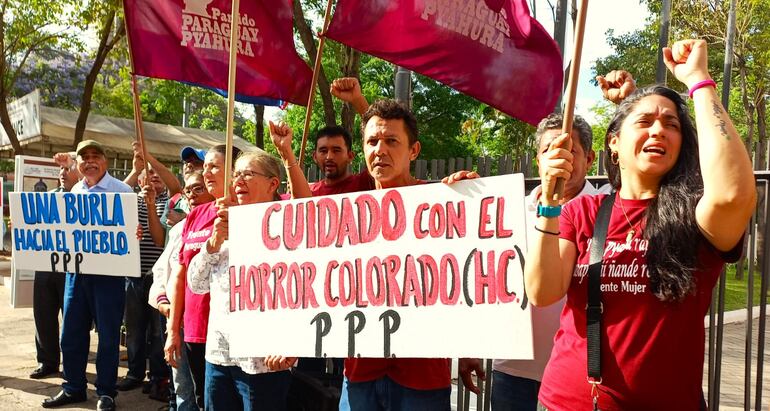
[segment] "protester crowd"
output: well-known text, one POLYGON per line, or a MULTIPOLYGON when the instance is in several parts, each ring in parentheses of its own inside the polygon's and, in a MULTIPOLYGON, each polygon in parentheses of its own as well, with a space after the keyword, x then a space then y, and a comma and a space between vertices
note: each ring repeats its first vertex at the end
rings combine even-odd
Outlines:
MULTIPOLYGON (((533 307, 534 360, 495 360, 493 374, 485 377, 479 359, 459 359, 460 376, 468 389, 478 393, 471 374, 491 379, 492 410, 707 410, 701 389, 704 339, 703 318, 711 300, 712 288, 724 263, 739 258, 742 235, 754 208, 756 194, 748 155, 718 97, 707 69, 706 42, 686 39, 665 50, 663 59, 676 78, 689 87, 695 116, 694 124, 684 98, 663 85, 637 89, 629 73, 618 70, 598 79, 606 97, 619 105, 605 137, 610 185, 597 189, 584 179, 595 160, 591 125, 576 115, 571 133, 561 134, 562 116, 554 113, 541 121, 536 131, 537 158, 541 183, 526 199, 527 253, 524 284, 533 307), (645 291, 633 296, 598 290, 621 279, 595 275, 596 270, 633 263, 646 269, 645 291), (565 179, 564 192, 556 195, 556 179, 565 179)), ((360 113, 363 154, 368 170, 354 175, 348 169, 354 157, 351 134, 342 127, 327 127, 317 132, 313 157, 325 178, 309 185, 292 149, 293 131, 284 123, 270 123, 270 136, 281 158, 259 151, 242 153, 233 148, 233 170, 225 170, 226 146, 182 149, 183 182, 135 142, 133 169, 123 182, 109 176, 104 149, 97 141, 83 141, 74 153, 53 156, 61 167, 59 192, 138 192, 141 277, 35 273, 34 302, 38 367, 29 377, 42 379, 59 371, 61 353, 64 382, 61 392, 41 403, 45 409, 87 401, 85 370, 92 326, 99 334, 96 371, 97 410, 113 410, 118 392, 141 388, 152 398, 166 402, 171 410, 287 410, 293 368, 314 362, 278 354, 263 358, 233 358, 223 318, 229 313, 229 206, 280 200, 281 166, 285 169, 292 197, 299 198, 427 184, 411 175, 410 164, 421 154, 417 120, 407 107, 391 99, 366 103, 356 78, 334 80, 330 91, 360 113), (117 381, 121 325, 125 325, 128 373, 117 381), (64 315, 59 339, 57 315, 62 307, 64 315), (229 186, 224 184, 228 171, 233 177, 229 186)), ((345 358, 339 410, 450 410, 450 359, 422 358, 345 358)), ((447 184, 479 176, 463 170, 443 180, 447 184)))

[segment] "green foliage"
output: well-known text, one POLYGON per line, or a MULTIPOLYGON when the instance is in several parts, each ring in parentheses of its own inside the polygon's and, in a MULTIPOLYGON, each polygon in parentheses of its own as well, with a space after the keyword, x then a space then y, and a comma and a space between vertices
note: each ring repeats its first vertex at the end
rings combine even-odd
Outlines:
MULTIPOLYGON (((173 81, 145 78, 140 78, 138 84, 143 121, 181 126, 183 118, 185 98, 190 103, 188 127, 222 131, 226 128, 227 99, 209 90, 173 81)), ((131 77, 128 65, 105 69, 100 75, 100 80, 94 90, 93 107, 94 112, 104 115, 127 118, 133 118, 133 107, 131 89, 131 77)), ((236 125, 244 124, 245 120, 240 112, 236 109, 236 125)), ((237 126, 235 134, 240 134, 241 129, 237 126)))
POLYGON ((471 117, 463 123, 461 141, 465 142, 473 150, 466 155, 479 156, 491 156, 495 157, 510 154, 515 158, 535 151, 534 140, 535 127, 523 122, 514 119, 484 104, 478 104, 471 117))
MULTIPOLYGON (((744 105, 739 97, 745 92, 751 93, 750 99, 757 97, 755 90, 766 90, 770 71, 767 66, 770 61, 770 29, 766 23, 770 17, 770 0, 737 0, 736 35, 730 101, 730 115, 743 136, 746 130, 745 122, 746 112, 744 105), (745 64, 747 71, 748 90, 739 90, 740 85, 737 73, 740 64, 745 64)), ((672 11, 669 43, 686 38, 704 38, 709 44, 709 73, 722 87, 723 81, 723 72, 727 15, 730 2, 705 2, 698 0, 675 1, 672 11)), ((658 18, 661 8, 661 0, 644 0, 652 15, 645 27, 632 33, 617 36, 611 31, 607 31, 608 41, 614 50, 612 54, 596 61, 593 67, 594 74, 604 74, 612 70, 623 69, 631 72, 640 86, 655 84, 659 23, 658 18)), ((667 78, 669 87, 682 92, 686 91, 686 86, 676 81, 669 72, 667 78)))
MULTIPOLYGON (((532 149, 529 140, 535 129, 525 123, 511 118, 479 102, 425 76, 413 73, 413 110, 417 119, 422 150, 419 158, 430 159, 484 155, 497 156, 510 153, 516 156, 532 149)), ((360 79, 363 93, 369 102, 383 98, 394 98, 394 65, 377 58, 362 54, 360 72, 360 79)), ((329 41, 322 61, 329 80, 342 76, 340 62, 343 58, 340 45, 329 41)), ((293 143, 295 151, 299 150, 306 109, 300 106, 291 106, 284 114, 283 120, 289 124, 298 136, 293 143)), ((312 155, 313 145, 312 137, 324 124, 321 99, 316 94, 310 128, 306 156, 312 155)), ((362 161, 361 149, 360 118, 358 115, 353 132, 354 142, 353 149, 357 156, 355 163, 362 161)), ((335 111, 340 114, 341 102, 335 99, 335 111)))

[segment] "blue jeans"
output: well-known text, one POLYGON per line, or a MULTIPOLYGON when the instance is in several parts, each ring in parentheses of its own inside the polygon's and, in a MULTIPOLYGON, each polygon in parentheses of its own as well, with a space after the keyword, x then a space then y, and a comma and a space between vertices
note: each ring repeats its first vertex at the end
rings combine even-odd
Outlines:
POLYGON ((98 395, 108 395, 113 397, 117 394, 116 387, 119 359, 120 329, 123 317, 125 298, 125 277, 66 273, 65 283, 61 347, 64 379, 63 388, 67 393, 76 393, 85 392, 87 387, 86 369, 90 346, 90 333, 92 322, 95 322, 98 335, 98 344, 96 360, 97 375, 95 384, 98 395))
POLYGON ((288 392, 291 380, 291 373, 287 371, 253 374, 246 373, 236 366, 223 366, 212 364, 207 361, 205 379, 205 411, 237 410, 250 411, 255 410, 278 411, 286 410, 288 392))
POLYGON ((149 357, 149 374, 150 380, 160 380, 168 378, 168 368, 164 360, 163 345, 160 327, 159 312, 148 304, 148 294, 153 280, 152 275, 146 275, 140 278, 136 277, 126 278, 125 289, 126 296, 125 309, 126 343, 128 358, 128 371, 126 378, 144 381, 147 361, 149 357))
POLYGON ((389 411, 422 411, 435 411, 450 410, 450 403, 451 387, 432 390, 417 390, 404 387, 386 376, 373 381, 356 383, 350 382, 344 378, 339 408, 340 411, 372 411, 376 410, 389 411))
MULTIPOLYGON (((176 395, 176 406, 178 411, 198 411, 199 409, 196 403, 192 374, 189 367, 186 349, 181 349, 177 361, 177 367, 173 370, 174 384, 174 388, 176 395)), ((180 339, 183 339, 183 331, 180 331, 180 339)))
POLYGON ((492 411, 503 411, 507 410, 526 411, 536 411, 538 402, 538 394, 540 386, 540 382, 530 379, 514 376, 495 370, 492 377, 491 407, 492 411))

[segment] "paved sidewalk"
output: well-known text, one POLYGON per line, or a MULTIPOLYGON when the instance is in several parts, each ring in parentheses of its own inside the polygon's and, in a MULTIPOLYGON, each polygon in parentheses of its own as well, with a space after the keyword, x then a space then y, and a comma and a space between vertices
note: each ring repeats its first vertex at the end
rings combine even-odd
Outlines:
MULTIPOLYGON (((0 410, 34 410, 41 409, 40 405, 43 399, 60 391, 61 378, 57 377, 35 380, 29 379, 28 376, 37 365, 35 361, 34 324, 32 309, 12 309, 9 304, 10 300, 10 287, 0 285, 0 410)), ((116 399, 118 408, 136 410, 156 410, 164 404, 150 399, 139 388, 128 392, 121 392, 116 399)), ((70 408, 57 408, 61 410, 92 410, 96 408, 97 397, 93 383, 95 379, 95 368, 94 364, 98 337, 92 332, 87 378, 89 382, 87 402, 76 404, 70 408)), ((118 373, 119 379, 127 373, 126 362, 122 362, 118 373)))
MULTIPOLYGON (((744 386, 746 342, 746 321, 730 323, 724 326, 723 348, 721 365, 722 369, 722 374, 720 392, 720 411, 744 410, 744 386)), ((768 410, 768 404, 770 404, 770 322, 769 320, 765 332, 765 344, 763 376, 762 411, 768 410)), ((754 408, 756 392, 756 387, 758 326, 759 320, 755 319, 752 323, 752 357, 751 366, 750 409, 754 408)), ((704 376, 704 392, 707 388, 707 375, 704 376)), ((703 373, 707 374, 707 361, 703 373)))

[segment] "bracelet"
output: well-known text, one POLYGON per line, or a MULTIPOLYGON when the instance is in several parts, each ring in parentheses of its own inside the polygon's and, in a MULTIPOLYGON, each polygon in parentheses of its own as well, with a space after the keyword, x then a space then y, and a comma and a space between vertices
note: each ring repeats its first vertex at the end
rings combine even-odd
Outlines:
POLYGON ((694 92, 701 88, 708 86, 714 87, 716 89, 717 85, 715 81, 712 79, 707 79, 696 83, 689 90, 689 98, 692 99, 693 97, 694 92))
POLYGON ((554 235, 555 236, 559 236, 560 234, 560 230, 559 232, 555 232, 541 229, 535 225, 534 228, 535 230, 544 234, 554 235))
POLYGON ((296 161, 288 165, 284 165, 285 169, 287 169, 287 170, 298 165, 298 161, 296 161))
POLYGON ((560 216, 562 208, 561 205, 555 206, 545 206, 538 202, 537 209, 537 217, 541 217, 552 218, 560 216))

